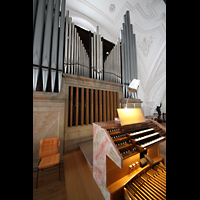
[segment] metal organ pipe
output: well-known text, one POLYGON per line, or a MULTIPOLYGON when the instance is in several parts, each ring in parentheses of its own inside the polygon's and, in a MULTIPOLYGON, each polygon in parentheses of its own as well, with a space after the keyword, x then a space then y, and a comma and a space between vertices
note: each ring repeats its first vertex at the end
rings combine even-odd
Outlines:
POLYGON ((137 78, 137 64, 136 47, 135 34, 133 34, 133 28, 131 23, 130 25, 130 18, 129 11, 126 11, 126 13, 124 16, 124 22, 122 25, 121 36, 121 40, 122 46, 121 44, 122 52, 121 50, 122 64, 122 76, 123 92, 124 98, 128 98, 130 94, 129 94, 128 90, 128 86, 130 83, 132 79, 137 78))
POLYGON ((53 1, 48 1, 47 13, 45 27, 44 34, 43 47, 42 64, 42 73, 43 85, 43 89, 44 93, 46 91, 46 87, 48 78, 48 74, 50 65, 50 50, 51 41, 52 29, 53 11, 53 1))
POLYGON ((35 26, 34 34, 33 45, 33 89, 35 92, 36 88, 38 79, 39 72, 39 68, 41 60, 42 47, 43 33, 44 25, 43 27, 44 22, 45 12, 45 0, 42 0, 38 2, 37 17, 36 15, 35 26))
POLYGON ((120 47, 120 40, 118 39, 117 43, 115 45, 108 56, 104 63, 104 76, 105 74, 104 80, 107 81, 118 83, 121 83, 121 64, 120 47))
POLYGON ((60 0, 57 0, 56 3, 54 16, 53 29, 52 47, 51 50, 51 89, 53 93, 54 91, 55 85, 56 73, 57 59, 58 43, 58 34, 59 18, 59 14, 60 0))
POLYGON ((65 48, 64 52, 65 50, 64 59, 64 73, 68 72, 67 71, 68 55, 67 57, 68 53, 68 47, 69 41, 68 34, 69 20, 69 12, 67 9, 66 19, 65 34, 65 48))
POLYGON ((65 18, 66 4, 66 0, 62 0, 61 11, 60 29, 59 41, 59 45, 58 62, 58 91, 60 94, 61 86, 62 79, 63 65, 63 59, 64 43, 64 34, 65 22, 65 18))
MULTIPOLYGON (((62 77, 62 72, 66 73, 93 78, 95 79, 104 80, 112 82, 121 83, 121 57, 122 59, 122 65, 125 66, 126 59, 124 59, 128 51, 124 44, 125 42, 127 33, 123 30, 120 32, 124 36, 120 39, 124 41, 121 48, 122 54, 120 52, 120 41, 119 39, 107 58, 103 64, 103 43, 98 25, 96 29, 96 33, 90 34, 91 43, 90 41, 91 48, 90 59, 81 39, 76 27, 72 20, 69 16, 69 12, 66 8, 66 0, 57 0, 53 1, 39 0, 33 0, 33 91, 36 91, 37 84, 40 71, 41 71, 41 78, 44 92, 46 91, 48 79, 49 77, 51 80, 51 91, 54 92, 57 79, 58 91, 59 93, 61 91, 62 77), (60 7, 61 11, 60 24, 59 19, 60 7)), ((122 72, 124 83, 127 83, 127 77, 130 76, 127 70, 122 68, 122 72)), ((131 45, 132 51, 135 47, 132 41, 131 45)), ((128 22, 128 19, 124 20, 128 22)), ((134 37, 133 33, 131 37, 134 37)))

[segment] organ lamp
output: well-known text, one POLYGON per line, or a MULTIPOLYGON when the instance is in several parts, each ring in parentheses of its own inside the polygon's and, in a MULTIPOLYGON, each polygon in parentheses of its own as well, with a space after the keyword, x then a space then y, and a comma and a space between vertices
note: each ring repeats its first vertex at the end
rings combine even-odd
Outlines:
POLYGON ((140 108, 124 108, 120 109, 117 109, 117 110, 119 117, 121 126, 132 124, 141 123, 141 122, 145 122, 145 119, 142 112, 140 108))

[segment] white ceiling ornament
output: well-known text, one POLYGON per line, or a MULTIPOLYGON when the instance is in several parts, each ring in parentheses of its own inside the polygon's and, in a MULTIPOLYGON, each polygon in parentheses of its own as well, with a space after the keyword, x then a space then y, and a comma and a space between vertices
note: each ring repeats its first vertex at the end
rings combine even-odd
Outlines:
POLYGON ((115 6, 116 5, 112 4, 109 6, 109 10, 111 13, 115 11, 115 6))
POLYGON ((151 47, 151 43, 153 42, 153 38, 152 33, 149 37, 149 38, 144 37, 140 40, 142 41, 138 41, 138 45, 139 47, 142 51, 144 56, 147 57, 147 56, 149 52, 149 48, 151 47))

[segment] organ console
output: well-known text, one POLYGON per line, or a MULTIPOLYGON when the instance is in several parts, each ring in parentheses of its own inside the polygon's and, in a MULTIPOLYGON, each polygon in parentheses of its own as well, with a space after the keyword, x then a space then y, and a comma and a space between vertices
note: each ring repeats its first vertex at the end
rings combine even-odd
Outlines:
POLYGON ((115 121, 99 122, 93 123, 93 176, 101 191, 105 199, 120 199, 124 198, 129 200, 134 199, 166 199, 166 167, 161 163, 164 163, 164 158, 159 155, 159 143, 165 141, 166 137, 166 129, 162 125, 155 121, 149 119, 145 119, 145 122, 121 126, 119 121, 115 121))

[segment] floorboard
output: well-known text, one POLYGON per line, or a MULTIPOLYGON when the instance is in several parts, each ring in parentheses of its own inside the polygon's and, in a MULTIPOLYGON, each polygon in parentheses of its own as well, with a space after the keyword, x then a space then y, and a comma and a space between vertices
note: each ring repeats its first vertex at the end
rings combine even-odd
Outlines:
POLYGON ((43 171, 41 170, 39 171, 38 180, 38 187, 36 190, 36 183, 37 171, 34 171, 33 174, 33 200, 57 200, 65 200, 67 199, 66 190, 65 180, 64 173, 64 165, 63 162, 60 166, 60 178, 61 180, 59 182, 59 169, 58 165, 54 167, 45 169, 43 171))
POLYGON ((86 162, 87 162, 84 158, 80 150, 80 149, 72 151, 63 154, 65 155, 63 157, 64 163, 64 170, 66 183, 67 195, 67 200, 96 200, 104 200, 104 198, 101 192, 93 178, 89 169, 86 162))

